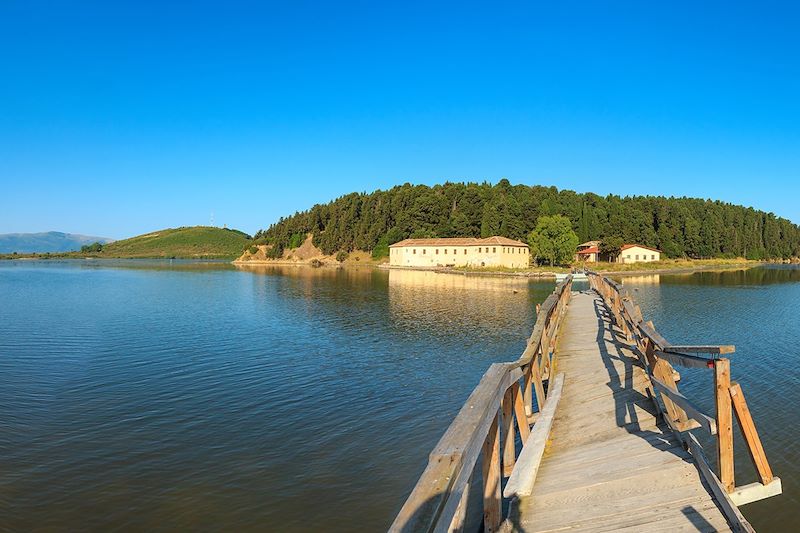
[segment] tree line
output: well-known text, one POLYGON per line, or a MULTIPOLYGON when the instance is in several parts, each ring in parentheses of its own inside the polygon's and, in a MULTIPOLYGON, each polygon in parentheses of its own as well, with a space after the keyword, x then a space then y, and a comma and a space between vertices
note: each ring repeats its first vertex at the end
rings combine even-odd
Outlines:
POLYGON ((660 249, 666 257, 714 258, 721 257, 744 257, 757 260, 800 257, 800 227, 771 213, 719 201, 683 197, 598 195, 542 186, 513 185, 504 179, 495 185, 488 183, 448 183, 432 186, 404 184, 391 189, 349 194, 278 221, 255 235, 256 242, 272 244, 271 256, 280 255, 285 247, 296 247, 308 232, 314 235, 314 244, 327 254, 358 249, 373 252, 374 256, 388 255, 388 246, 406 238, 443 237, 484 237, 499 235, 526 242, 541 216, 562 215, 567 218, 580 242, 594 240, 637 243, 660 249))

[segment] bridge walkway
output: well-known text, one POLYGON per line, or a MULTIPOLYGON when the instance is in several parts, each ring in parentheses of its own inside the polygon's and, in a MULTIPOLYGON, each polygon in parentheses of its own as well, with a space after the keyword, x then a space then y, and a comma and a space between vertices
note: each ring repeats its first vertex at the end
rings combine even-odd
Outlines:
POLYGON ((562 396, 556 412, 547 448, 542 459, 531 495, 522 497, 513 508, 508 520, 514 530, 530 532, 568 531, 731 531, 728 523, 689 453, 685 451, 668 426, 661 420, 646 390, 647 376, 621 331, 614 325, 602 298, 593 291, 572 294, 556 349, 557 372, 565 375, 562 396))

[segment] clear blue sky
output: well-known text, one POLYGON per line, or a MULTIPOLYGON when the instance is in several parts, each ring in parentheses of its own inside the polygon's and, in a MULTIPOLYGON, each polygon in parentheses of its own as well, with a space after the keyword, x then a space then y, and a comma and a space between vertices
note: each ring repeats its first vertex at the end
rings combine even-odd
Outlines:
POLYGON ((6 0, 0 3, 0 232, 59 230, 120 238, 164 227, 207 223, 211 220, 252 233, 283 216, 352 191, 369 191, 406 182, 430 184, 458 180, 545 184, 582 191, 710 197, 758 207, 800 223, 800 13, 796 3, 676 2, 417 3, 404 2, 105 2, 6 0))

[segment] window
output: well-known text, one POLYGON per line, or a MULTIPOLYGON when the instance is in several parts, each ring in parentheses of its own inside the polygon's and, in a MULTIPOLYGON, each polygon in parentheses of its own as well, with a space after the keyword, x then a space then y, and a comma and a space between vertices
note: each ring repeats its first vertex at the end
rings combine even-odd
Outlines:
POLYGON ((464 252, 465 256, 467 254, 467 250, 465 247, 464 252))
POLYGON ((416 249, 413 249, 413 254, 416 254, 416 249))
POLYGON ((651 258, 651 260, 655 261, 656 260, 656 256, 654 255, 652 255, 651 258))
POLYGON ((478 251, 480 253, 482 253, 482 250, 479 246, 478 251))
POLYGON ((634 259, 638 261, 639 260, 639 256, 638 254, 634 257, 636 258, 634 259))
POLYGON ((630 256, 629 254, 624 257, 627 259, 631 259, 631 254, 630 256))
MULTIPOLYGON (((439 253, 439 249, 436 249, 435 252, 438 256, 439 253)), ((638 256, 637 257, 638 259, 638 256)))
POLYGON ((447 254, 447 249, 444 249, 444 254, 447 254))
POLYGON ((492 253, 496 253, 496 247, 493 247, 492 249, 492 253))
POLYGON ((426 249, 423 249, 422 252, 423 255, 427 254, 426 253, 426 249))
POLYGON ((456 255, 457 254, 457 250, 455 248, 453 251, 453 255, 456 255))

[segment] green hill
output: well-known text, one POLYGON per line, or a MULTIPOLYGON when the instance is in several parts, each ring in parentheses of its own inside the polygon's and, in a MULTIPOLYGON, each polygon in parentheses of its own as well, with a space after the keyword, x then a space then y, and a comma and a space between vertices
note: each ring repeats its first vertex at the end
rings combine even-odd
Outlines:
POLYGON ((104 245, 101 252, 92 255, 101 257, 124 258, 187 258, 232 259, 238 257, 251 240, 248 235, 237 230, 213 227, 195 226, 161 230, 104 245))
POLYGON ((487 183, 447 183, 431 187, 407 184, 369 193, 352 193, 281 220, 255 235, 255 244, 272 244, 271 254, 278 257, 285 248, 292 248, 308 233, 314 234, 314 244, 326 254, 333 254, 340 250, 373 250, 374 257, 388 255, 388 245, 408 237, 485 237, 497 235, 525 241, 540 216, 562 214, 569 219, 580 241, 616 239, 660 248, 667 257, 713 258, 740 257, 757 260, 795 257, 800 255, 800 227, 787 220, 759 210, 706 199, 653 196, 605 196, 541 186, 513 185, 504 179, 495 185, 487 183))

